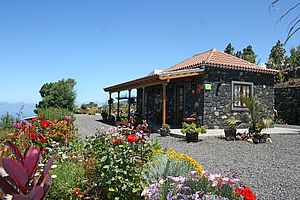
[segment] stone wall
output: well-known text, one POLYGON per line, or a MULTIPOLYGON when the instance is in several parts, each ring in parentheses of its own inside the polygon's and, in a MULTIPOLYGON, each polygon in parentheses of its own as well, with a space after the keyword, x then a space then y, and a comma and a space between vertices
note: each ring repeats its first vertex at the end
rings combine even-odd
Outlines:
POLYGON ((274 95, 273 89, 274 85, 274 76, 270 74, 259 73, 237 70, 226 69, 210 67, 206 67, 205 72, 204 83, 209 83, 212 85, 212 89, 209 91, 204 90, 204 123, 206 127, 211 128, 224 128, 225 120, 230 116, 239 114, 246 111, 238 111, 232 110, 232 81, 236 81, 253 82, 253 93, 265 106, 267 110, 269 117, 273 119, 274 95))
POLYGON ((300 86, 296 86, 298 87, 293 87, 275 88, 275 108, 277 111, 278 117, 288 124, 299 125, 300 125, 300 86))

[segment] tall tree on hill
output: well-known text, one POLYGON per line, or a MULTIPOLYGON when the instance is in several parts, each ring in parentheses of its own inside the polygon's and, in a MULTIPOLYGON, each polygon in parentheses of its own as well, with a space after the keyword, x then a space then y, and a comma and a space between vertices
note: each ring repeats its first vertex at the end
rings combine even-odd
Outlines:
POLYGON ((36 106, 36 108, 47 108, 49 107, 62 108, 66 109, 70 111, 74 111, 75 110, 75 106, 76 92, 74 91, 74 87, 76 84, 75 80, 70 78, 66 80, 63 79, 53 83, 45 83, 41 88, 39 92, 40 92, 42 99, 36 106))
POLYGON ((234 50, 235 50, 232 44, 230 42, 225 49, 224 52, 230 54, 230 55, 234 55, 234 50))
POLYGON ((252 63, 256 63, 256 59, 257 55, 254 52, 251 45, 248 45, 247 47, 243 49, 242 54, 241 56, 243 57, 241 58, 252 63))
POLYGON ((270 52, 268 60, 266 64, 267 68, 275 69, 280 70, 285 68, 285 56, 286 50, 284 48, 283 44, 278 40, 277 42, 272 48, 270 52))
POLYGON ((299 44, 296 48, 292 48, 290 51, 290 56, 286 58, 286 64, 288 68, 293 68, 300 67, 300 46, 299 44))

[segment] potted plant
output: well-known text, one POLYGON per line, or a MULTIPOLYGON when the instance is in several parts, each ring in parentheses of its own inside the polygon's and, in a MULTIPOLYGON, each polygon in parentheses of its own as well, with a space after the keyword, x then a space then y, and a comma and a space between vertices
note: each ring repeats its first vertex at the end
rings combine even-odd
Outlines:
POLYGON ((101 111, 101 116, 103 121, 107 121, 108 115, 108 113, 104 110, 101 111))
POLYGON ((237 119, 233 116, 232 116, 225 121, 225 126, 224 131, 226 140, 235 140, 236 138, 236 134, 238 126, 241 124, 241 121, 237 119))
MULTIPOLYGON (((188 143, 191 142, 197 142, 198 140, 198 135, 200 132, 203 133, 203 129, 196 127, 198 126, 194 123, 189 124, 184 122, 182 125, 181 133, 186 134, 186 139, 188 143)), ((206 132, 206 129, 205 130, 206 132)))
POLYGON ((264 139, 262 134, 261 133, 262 130, 270 127, 272 123, 272 120, 267 117, 266 111, 263 106, 258 100, 251 96, 247 97, 241 96, 240 99, 243 104, 245 104, 248 109, 249 113, 247 121, 249 125, 249 136, 253 138, 253 142, 256 143, 260 143, 264 142, 264 139))
POLYGON ((170 134, 170 126, 167 124, 163 124, 159 131, 161 136, 169 136, 170 134))

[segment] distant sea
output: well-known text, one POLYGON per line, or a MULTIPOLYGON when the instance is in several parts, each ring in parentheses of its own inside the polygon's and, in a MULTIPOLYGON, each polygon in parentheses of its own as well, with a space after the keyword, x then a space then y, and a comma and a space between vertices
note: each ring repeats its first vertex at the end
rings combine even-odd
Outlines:
POLYGON ((19 116, 16 114, 20 113, 20 109, 21 109, 21 115, 20 114, 20 118, 23 118, 35 116, 35 114, 33 110, 35 109, 35 104, 25 103, 14 103, 4 102, 0 102, 0 116, 1 116, 7 113, 7 112, 14 117, 15 117, 19 116), (20 108, 23 106, 23 109, 20 108))

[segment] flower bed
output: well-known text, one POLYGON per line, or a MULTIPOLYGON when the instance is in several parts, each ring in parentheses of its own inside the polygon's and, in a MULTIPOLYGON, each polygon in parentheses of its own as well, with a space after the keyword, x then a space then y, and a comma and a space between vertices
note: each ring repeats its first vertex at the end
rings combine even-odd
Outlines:
MULTIPOLYGON (((38 176, 43 166, 53 153, 57 151, 57 157, 55 160, 54 166, 50 173, 53 178, 53 184, 48 194, 47 198, 67 199, 248 199, 255 199, 253 192, 234 176, 224 177, 220 175, 207 173, 200 164, 192 158, 186 154, 176 152, 171 149, 164 149, 155 141, 149 139, 149 131, 147 123, 145 121, 141 124, 135 124, 133 120, 131 123, 120 126, 107 132, 101 131, 96 135, 89 138, 85 143, 76 136, 76 132, 71 117, 67 116, 60 119, 48 120, 41 116, 30 121, 22 121, 15 124, 15 131, 11 140, 20 146, 24 150, 29 147, 35 146, 42 150, 41 155, 44 157, 36 172, 38 176)), ((8 158, 13 158, 12 154, 1 155, 1 157, 8 158)), ((10 170, 5 169, 11 177, 10 170)), ((5 193, 9 192, 5 189, 5 193)))

